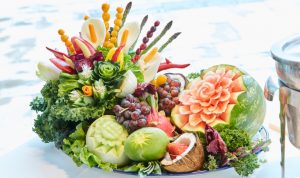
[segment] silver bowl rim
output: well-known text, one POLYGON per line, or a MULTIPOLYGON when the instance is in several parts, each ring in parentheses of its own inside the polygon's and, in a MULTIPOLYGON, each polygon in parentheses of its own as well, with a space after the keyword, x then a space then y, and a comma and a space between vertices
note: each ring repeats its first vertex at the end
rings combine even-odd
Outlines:
POLYGON ((295 57, 297 56, 290 55, 284 52, 284 50, 292 45, 296 45, 300 44, 300 34, 296 35, 294 35, 280 41, 274 44, 271 48, 271 52, 272 58, 281 64, 292 65, 290 66, 300 67, 300 57, 295 57))

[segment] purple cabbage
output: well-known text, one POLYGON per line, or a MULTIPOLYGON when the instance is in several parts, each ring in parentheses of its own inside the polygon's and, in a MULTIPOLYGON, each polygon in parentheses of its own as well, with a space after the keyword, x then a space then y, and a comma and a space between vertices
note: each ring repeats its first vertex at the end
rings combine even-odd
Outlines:
POLYGON ((225 143, 218 132, 207 124, 206 123, 205 130, 205 134, 207 145, 206 149, 208 153, 215 155, 220 155, 221 159, 220 162, 222 166, 228 163, 228 160, 226 155, 224 154, 229 151, 228 150, 226 145, 225 143))
POLYGON ((90 58, 85 58, 83 54, 82 53, 73 55, 71 56, 71 60, 73 61, 75 68, 76 71, 78 72, 82 72, 83 69, 82 68, 83 65, 86 65, 92 69, 93 69, 94 65, 93 66, 94 61, 104 61, 104 57, 102 53, 100 52, 96 52, 96 53, 89 57, 90 58))

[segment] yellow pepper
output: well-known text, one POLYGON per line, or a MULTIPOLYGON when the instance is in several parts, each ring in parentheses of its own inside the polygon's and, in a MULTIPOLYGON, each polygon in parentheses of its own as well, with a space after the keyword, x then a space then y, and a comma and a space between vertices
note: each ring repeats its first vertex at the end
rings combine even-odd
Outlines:
POLYGON ((91 86, 86 85, 82 87, 82 90, 85 96, 92 96, 93 94, 92 86, 91 86))
POLYGON ((156 86, 159 86, 166 83, 167 81, 167 76, 165 75, 159 75, 156 79, 156 86))

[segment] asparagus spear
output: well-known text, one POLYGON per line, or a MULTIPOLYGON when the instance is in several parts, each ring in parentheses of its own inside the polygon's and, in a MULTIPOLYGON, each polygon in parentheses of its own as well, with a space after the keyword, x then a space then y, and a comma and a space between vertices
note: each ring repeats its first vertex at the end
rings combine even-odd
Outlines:
POLYGON ((171 27, 172 25, 172 21, 168 22, 167 24, 159 35, 151 42, 145 50, 143 50, 142 54, 144 54, 154 46, 166 33, 171 27))
POLYGON ((178 32, 174 34, 159 48, 158 52, 161 52, 174 40, 182 33, 180 32, 178 32))
POLYGON ((122 24, 120 28, 124 25, 128 14, 129 14, 130 11, 132 6, 132 2, 129 2, 126 6, 126 7, 124 11, 122 20, 122 24))
POLYGON ((143 19, 140 26, 140 31, 138 36, 136 40, 132 46, 131 45, 130 49, 133 49, 135 46, 140 35, 142 30, 148 19, 148 15, 146 15, 143 19))

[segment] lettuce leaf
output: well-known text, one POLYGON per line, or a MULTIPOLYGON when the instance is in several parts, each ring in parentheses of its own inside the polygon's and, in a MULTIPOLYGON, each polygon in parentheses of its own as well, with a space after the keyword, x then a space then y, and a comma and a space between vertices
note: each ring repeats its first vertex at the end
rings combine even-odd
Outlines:
POLYGON ((78 82, 78 75, 73 74, 75 75, 64 73, 62 72, 59 77, 59 82, 60 82, 58 86, 58 96, 62 97, 63 96, 71 91, 75 89, 79 89, 81 86, 78 82))
POLYGON ((106 57, 110 49, 108 48, 106 48, 99 46, 97 47, 97 51, 98 51, 102 53, 104 57, 106 57))
POLYGON ((144 76, 141 70, 139 65, 137 63, 133 63, 131 60, 131 56, 129 55, 124 55, 124 62, 125 66, 124 68, 127 72, 127 70, 131 70, 133 72, 137 79, 138 83, 140 83, 144 82, 144 76))
POLYGON ((151 174, 156 174, 161 175, 161 169, 160 165, 158 161, 151 161, 149 162, 140 162, 134 163, 128 166, 123 167, 122 170, 124 170, 126 172, 138 172, 140 178, 143 178, 151 174))
POLYGON ((112 170, 117 168, 117 166, 113 164, 103 162, 103 161, 94 154, 88 151, 88 150, 85 143, 86 134, 88 127, 88 122, 82 122, 76 126, 76 130, 74 132, 69 135, 69 137, 64 139, 63 141, 63 145, 62 150, 68 155, 69 155, 76 164, 78 166, 85 164, 90 167, 94 167, 96 166, 106 171, 112 171, 112 170))

